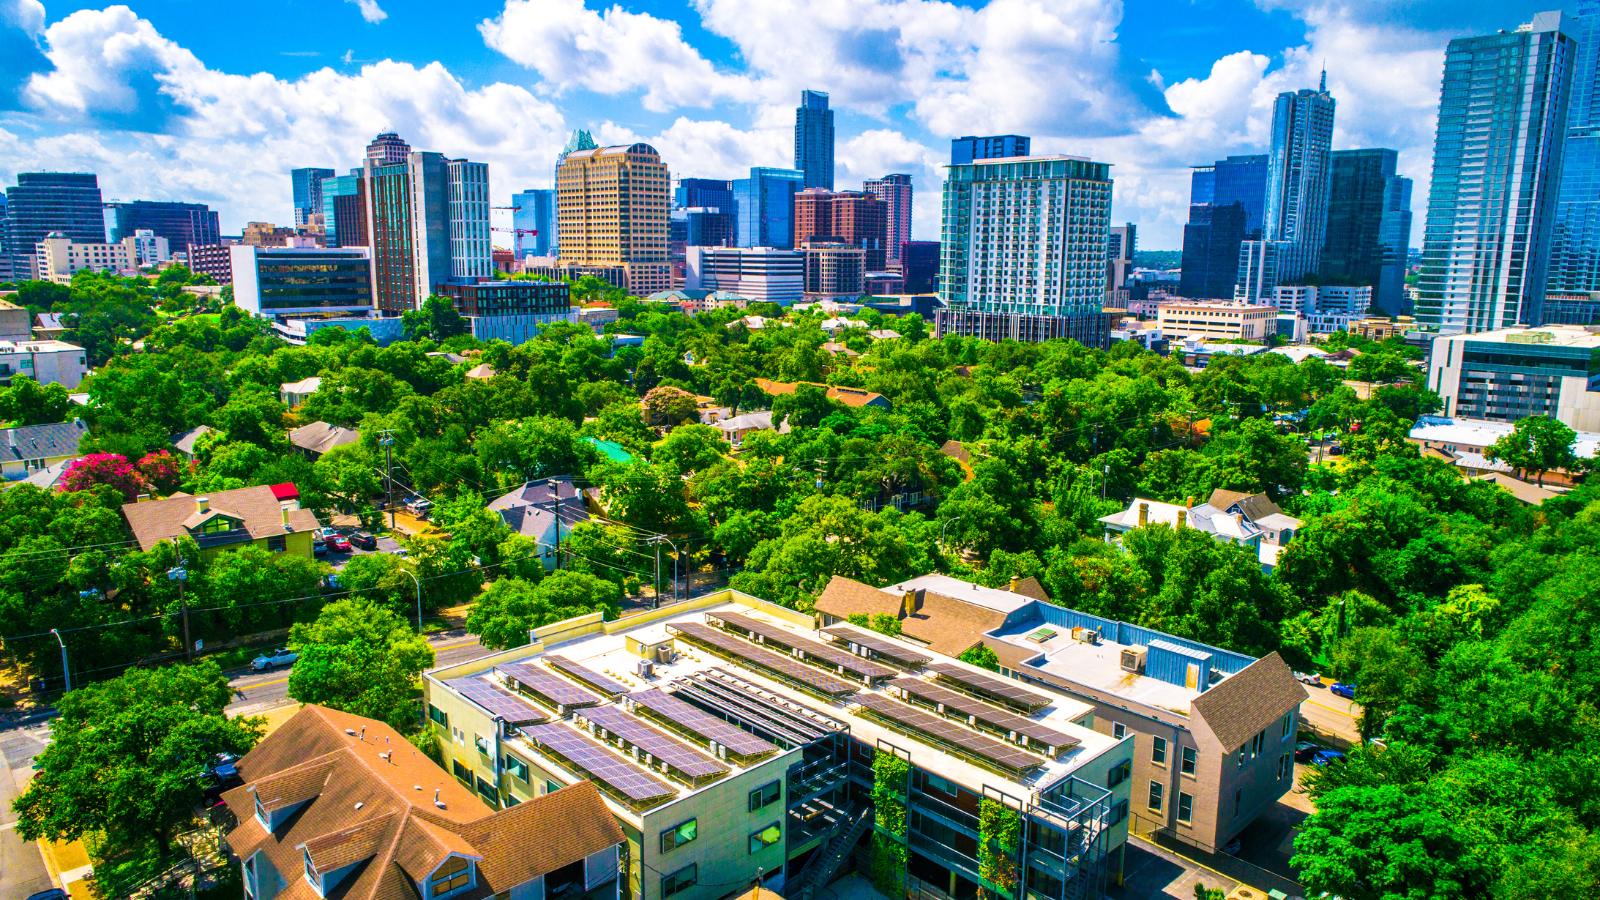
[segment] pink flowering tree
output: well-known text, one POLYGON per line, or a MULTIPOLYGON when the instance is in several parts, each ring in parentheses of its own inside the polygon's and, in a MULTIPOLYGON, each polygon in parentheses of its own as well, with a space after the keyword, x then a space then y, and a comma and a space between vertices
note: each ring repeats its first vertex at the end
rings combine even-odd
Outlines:
POLYGON ((186 473, 187 466, 167 450, 149 453, 139 460, 136 467, 139 475, 150 489, 161 494, 169 494, 177 489, 186 473))
POLYGON ((121 455, 101 453, 87 455, 73 462, 67 470, 61 484, 61 490, 70 492, 90 489, 98 485, 108 485, 117 489, 129 503, 135 500, 144 487, 143 480, 134 465, 121 455))

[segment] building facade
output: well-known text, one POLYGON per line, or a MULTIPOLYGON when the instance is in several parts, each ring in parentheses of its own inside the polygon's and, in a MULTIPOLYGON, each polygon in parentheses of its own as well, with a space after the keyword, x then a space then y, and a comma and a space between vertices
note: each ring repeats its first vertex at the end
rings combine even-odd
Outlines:
POLYGON ((557 212, 555 190, 531 189, 512 195, 514 239, 514 250, 518 261, 528 256, 541 257, 550 257, 554 255, 553 237, 557 212))
POLYGON ((813 242, 846 244, 863 250, 866 271, 883 271, 888 261, 887 236, 889 206, 881 198, 866 192, 842 191, 836 192, 814 188, 809 188, 794 195, 794 238, 797 246, 813 242))
POLYGON ((1137 241, 1137 226, 1126 222, 1125 226, 1110 227, 1107 248, 1107 278, 1106 289, 1108 293, 1125 288, 1133 273, 1137 241))
POLYGON ((404 163, 410 157, 411 146, 394 132, 378 134, 366 147, 366 160, 378 166, 398 165, 404 163))
POLYGON ((824 92, 803 90, 800 103, 796 110, 794 168, 803 172, 803 187, 832 190, 834 185, 834 154, 835 134, 833 113, 829 106, 829 95, 824 92))
MULTIPOLYGON (((1600 0, 1580 0, 1568 32, 1576 43, 1576 55, 1567 116, 1560 185, 1551 240, 1547 291, 1552 294, 1570 294, 1600 291, 1600 105, 1600 83, 1600 0)), ((1562 321, 1549 315, 1549 299, 1543 322, 1562 321)))
POLYGON ((1416 309, 1417 321, 1448 333, 1492 331, 1541 320, 1560 177, 1573 68, 1578 50, 1563 13, 1540 13, 1522 30, 1451 40, 1446 53, 1416 309))
POLYGON ((16 186, 7 188, 5 214, 5 248, 10 256, 13 281, 33 278, 38 270, 37 245, 53 232, 59 232, 72 242, 80 244, 106 244, 105 220, 101 196, 96 174, 41 172, 36 173, 18 173, 16 186))
POLYGON ((81 243, 70 240, 63 232, 52 232, 36 244, 34 268, 38 279, 64 285, 71 283, 73 275, 80 271, 127 273, 136 272, 135 251, 132 237, 121 243, 81 243))
POLYGON ((909 174, 892 174, 864 182, 864 190, 883 200, 887 205, 887 219, 886 228, 887 266, 897 268, 902 265, 901 248, 912 239, 913 191, 912 178, 909 174))
POLYGON ((627 290, 635 297, 673 288, 668 255, 670 172, 653 146, 639 144, 569 152, 557 173, 557 201, 562 265, 620 267, 627 271, 627 290))
POLYGON ((1233 296, 1238 277, 1240 246, 1244 242, 1248 217, 1243 204, 1235 202, 1227 205, 1192 204, 1184 232, 1179 289, 1180 296, 1200 299, 1221 299, 1233 296))
POLYGON ((723 248, 691 246, 686 251, 685 289, 722 291, 747 298, 749 302, 771 302, 785 307, 801 301, 805 286, 806 262, 804 252, 771 248, 723 248))
POLYGON ((361 169, 348 175, 326 178, 321 182, 323 235, 326 247, 350 247, 367 246, 367 198, 361 169))
POLYGON ((186 248, 189 268, 193 274, 210 276, 218 285, 228 285, 232 283, 232 266, 231 247, 218 244, 212 245, 191 245, 186 248))
POLYGON ((449 278, 490 278, 494 272, 490 223, 490 188, 488 164, 453 158, 447 162, 447 183, 449 218, 450 263, 449 278))
POLYGON ((418 308, 447 279, 489 277, 494 272, 490 241, 487 165, 443 156, 432 152, 411 152, 402 163, 378 165, 369 153, 361 178, 366 191, 367 243, 372 263, 372 296, 377 308, 390 315, 418 308))
POLYGON ((923 294, 936 292, 938 287, 938 276, 940 261, 940 241, 909 241, 901 246, 900 253, 901 267, 905 282, 904 289, 907 294, 923 294))
POLYGON ((1222 342, 1241 341, 1263 341, 1276 332, 1277 308, 1236 302, 1179 302, 1163 304, 1158 308, 1157 322, 1163 336, 1169 340, 1185 340, 1196 339, 1222 342))
POLYGON ((737 239, 739 247, 767 247, 779 249, 792 249, 796 246, 794 224, 795 193, 804 188, 804 174, 801 170, 752 167, 749 178, 732 181, 732 188, 737 214, 737 239))
POLYGON ((323 202, 322 181, 335 176, 333 168, 307 168, 291 169, 291 178, 293 209, 293 222, 296 227, 313 226, 323 214, 323 202))
POLYGON ((673 207, 678 208, 707 208, 730 214, 735 213, 735 199, 732 180, 727 180, 696 178, 682 178, 677 180, 673 193, 673 207))
POLYGON ((172 249, 181 249, 190 244, 213 245, 220 243, 219 215, 205 204, 155 201, 111 201, 104 204, 105 226, 109 242, 116 243, 140 230, 149 230, 159 237, 165 238, 172 249))
POLYGON ((1327 230, 1321 264, 1321 276, 1325 281, 1363 284, 1372 287, 1375 301, 1386 314, 1398 316, 1404 303, 1404 280, 1411 216, 1409 206, 1411 180, 1396 176, 1397 152, 1389 149, 1361 149, 1333 152, 1327 230))
POLYGON ((1247 240, 1240 250, 1241 258, 1275 256, 1275 265, 1269 269, 1265 264, 1251 271, 1258 276, 1274 272, 1276 281, 1246 280, 1247 270, 1242 264, 1234 297, 1253 302, 1267 297, 1279 281, 1292 281, 1317 270, 1325 241, 1331 183, 1331 143, 1336 102, 1326 89, 1325 72, 1319 89, 1280 93, 1275 102, 1263 214, 1263 234, 1259 241, 1247 240), (1277 243, 1275 252, 1259 246, 1264 243, 1277 243))
POLYGON ((1577 431, 1600 431, 1600 336, 1580 326, 1551 325, 1532 329, 1520 328, 1435 337, 1430 350, 1426 386, 1440 395, 1443 416, 1509 422, 1536 415, 1553 416, 1577 431))
POLYGON ((280 317, 291 315, 332 315, 370 311, 373 307, 370 261, 364 248, 340 249, 265 248, 241 244, 229 247, 235 303, 240 309, 257 316, 280 317))
POLYGON ((864 292, 866 265, 864 261, 865 254, 862 248, 842 243, 823 241, 809 241, 804 244, 805 272, 804 294, 809 299, 848 297, 858 297, 864 292))
POLYGON ((951 165, 967 165, 979 160, 1009 157, 1026 157, 1030 155, 1031 137, 1016 135, 995 135, 993 136, 965 136, 952 139, 951 156, 951 165))

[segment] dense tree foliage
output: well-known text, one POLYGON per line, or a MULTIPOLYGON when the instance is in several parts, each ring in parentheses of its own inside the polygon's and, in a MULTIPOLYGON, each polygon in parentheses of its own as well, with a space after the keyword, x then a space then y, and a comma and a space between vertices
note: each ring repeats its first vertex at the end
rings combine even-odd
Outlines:
POLYGON ((289 647, 299 655, 289 677, 288 695, 304 703, 313 703, 383 721, 403 733, 414 731, 420 720, 415 696, 419 674, 434 665, 434 653, 422 636, 413 632, 404 618, 366 598, 339 600, 324 607, 314 622, 297 624, 290 630, 289 647))

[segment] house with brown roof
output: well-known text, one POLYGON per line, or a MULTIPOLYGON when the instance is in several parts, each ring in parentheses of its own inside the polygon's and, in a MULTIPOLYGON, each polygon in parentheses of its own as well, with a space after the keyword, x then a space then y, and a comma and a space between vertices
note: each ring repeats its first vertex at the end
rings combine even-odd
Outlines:
POLYGON ((529 900, 614 900, 618 894, 619 847, 626 839, 592 783, 582 782, 498 811, 418 751, 409 741, 384 723, 309 704, 236 763, 244 783, 222 795, 235 823, 225 835, 230 848, 240 860, 248 900, 299 900, 319 897, 346 900, 476 900, 512 896, 529 900))
POLYGON ((312 557, 313 533, 321 527, 313 511, 299 508, 299 499, 281 500, 278 494, 284 486, 259 486, 211 493, 200 497, 182 496, 123 505, 120 511, 129 530, 143 551, 149 551, 161 542, 180 537, 192 537, 209 559, 219 552, 235 550, 253 544, 273 552, 283 552, 312 557))
POLYGON ((358 429, 334 425, 323 421, 318 421, 291 430, 288 434, 289 442, 310 459, 314 461, 324 454, 336 447, 359 443, 360 433, 358 429))
MULTIPOLYGON (((833 386, 804 382, 819 387, 825 387, 827 398, 855 408, 871 406, 887 410, 892 408, 891 402, 883 395, 863 389, 833 386)), ((759 378, 754 381, 768 395, 793 394, 800 383, 785 383, 759 378)))

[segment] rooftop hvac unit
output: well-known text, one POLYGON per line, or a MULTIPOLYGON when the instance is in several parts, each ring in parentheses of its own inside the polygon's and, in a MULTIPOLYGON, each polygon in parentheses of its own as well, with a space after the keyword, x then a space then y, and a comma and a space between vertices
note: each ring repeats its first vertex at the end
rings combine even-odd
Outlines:
POLYGON ((656 659, 655 661, 660 664, 668 664, 672 662, 674 655, 673 645, 669 643, 661 645, 657 648, 656 659))
POLYGON ((1144 673, 1147 657, 1147 648, 1140 646, 1124 647, 1121 652, 1121 668, 1125 671, 1135 673, 1144 673))
POLYGON ((640 659, 637 663, 637 674, 640 678, 647 679, 652 678, 654 665, 652 661, 645 659, 640 659))
POLYGON ((1098 630, 1085 629, 1082 640, 1086 643, 1093 644, 1097 644, 1100 638, 1100 634, 1098 630))
POLYGON ((1078 641, 1084 640, 1084 634, 1086 629, 1081 626, 1074 626, 1071 633, 1073 640, 1078 641))

